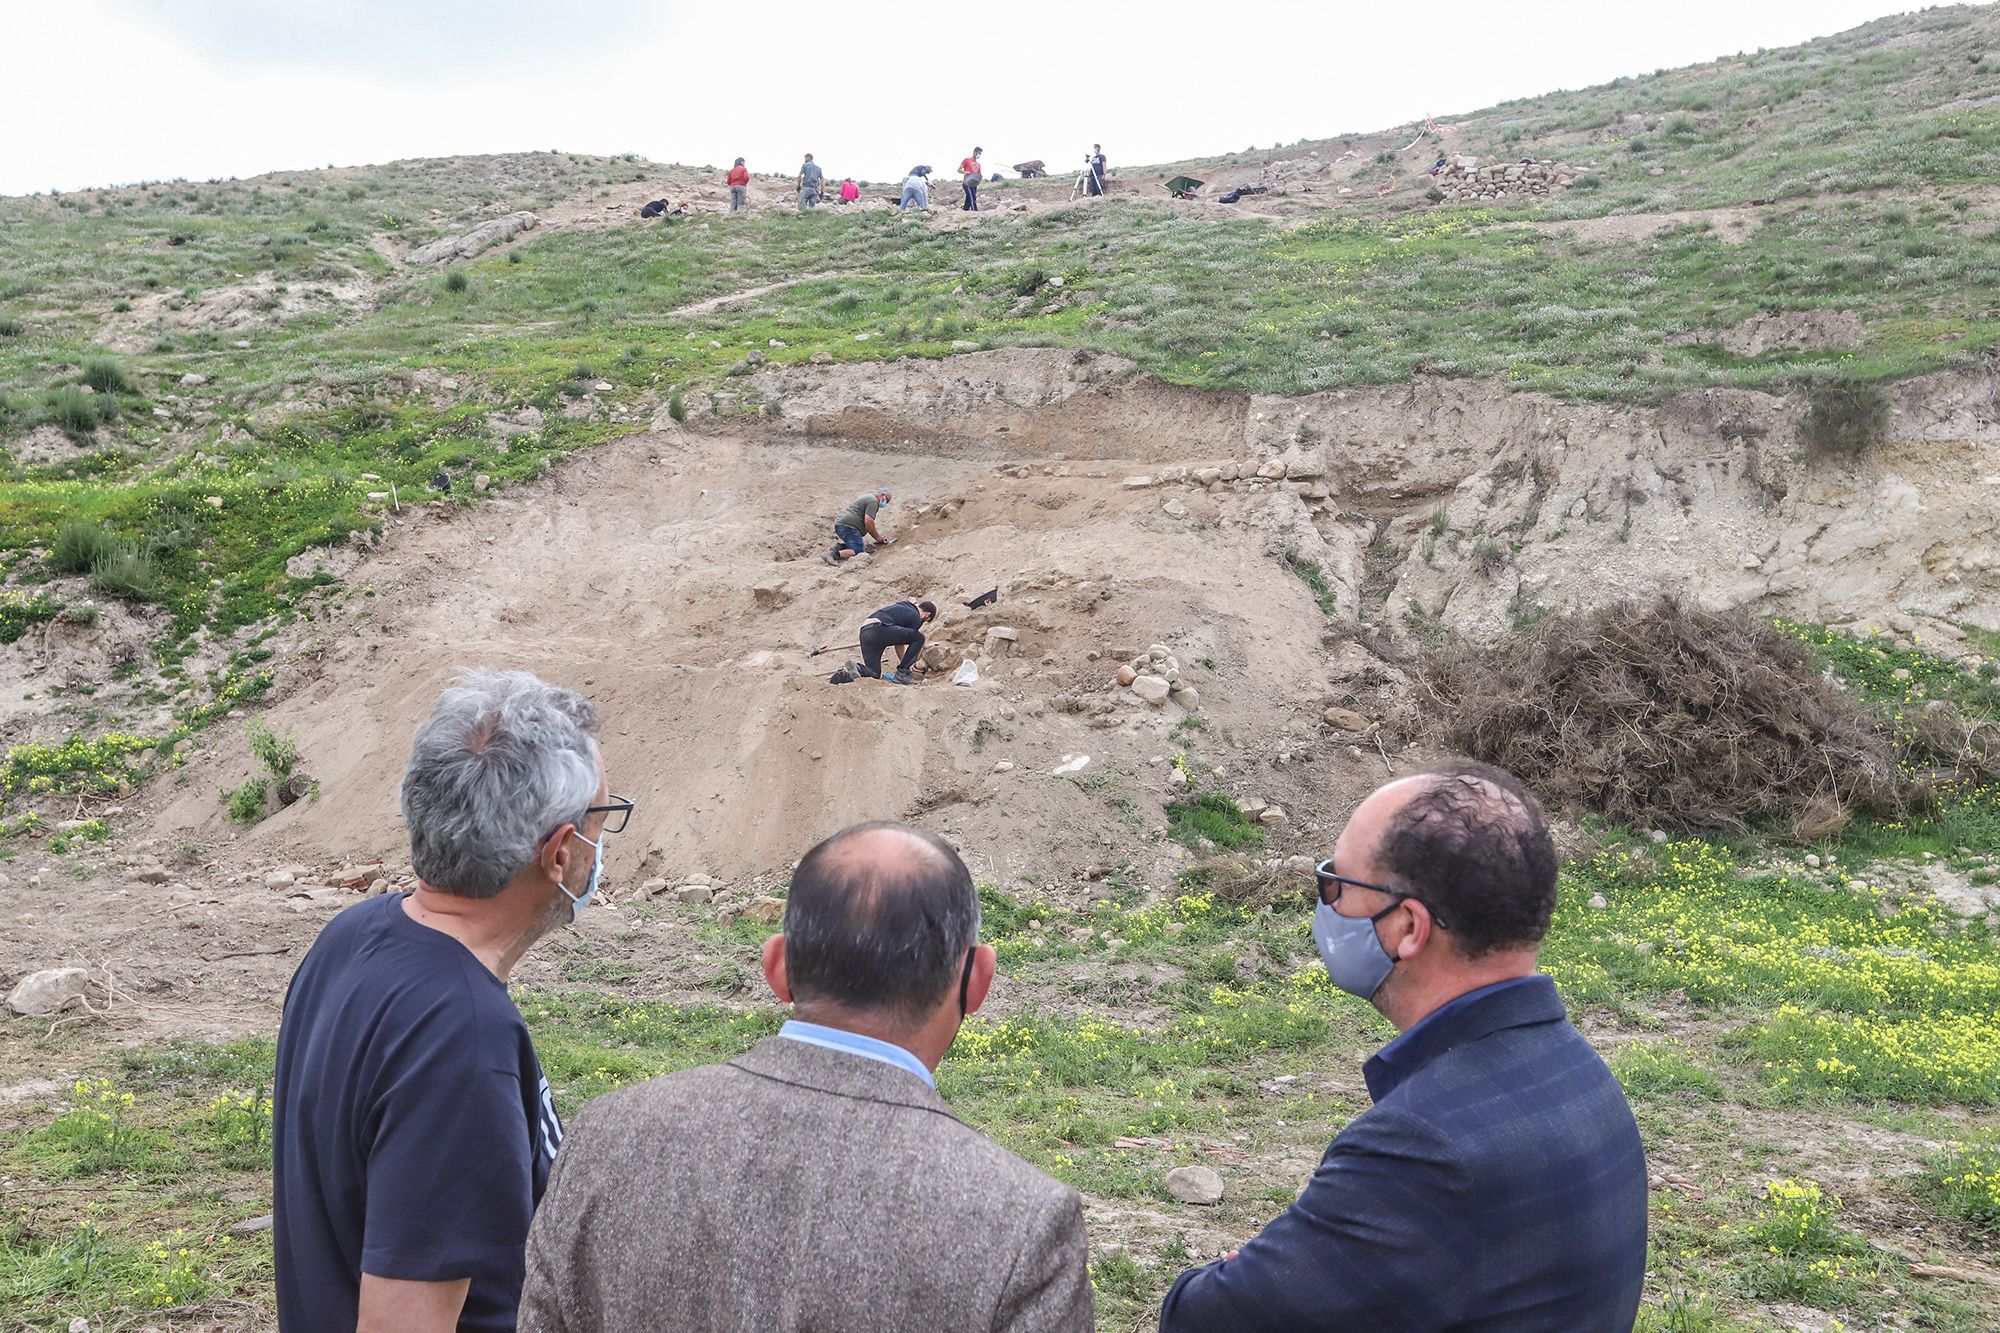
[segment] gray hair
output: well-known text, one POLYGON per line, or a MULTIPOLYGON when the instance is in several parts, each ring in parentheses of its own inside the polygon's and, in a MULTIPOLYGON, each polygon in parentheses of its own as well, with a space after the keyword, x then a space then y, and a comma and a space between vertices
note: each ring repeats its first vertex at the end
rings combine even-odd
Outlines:
POLYGON ((491 898, 528 864, 551 832, 565 823, 580 823, 599 788, 598 713, 586 698, 521 671, 497 673, 481 669, 467 672, 443 694, 416 734, 401 790, 401 810, 410 835, 412 870, 429 887, 467 898, 491 898))

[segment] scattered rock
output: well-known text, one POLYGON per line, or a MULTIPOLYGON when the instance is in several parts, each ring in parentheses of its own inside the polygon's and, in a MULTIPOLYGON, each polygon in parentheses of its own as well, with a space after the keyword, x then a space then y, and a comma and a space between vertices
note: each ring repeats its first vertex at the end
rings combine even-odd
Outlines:
POLYGON ((84 1003, 90 980, 88 970, 80 967, 68 967, 35 972, 23 978, 10 993, 7 1003, 13 1013, 26 1016, 43 1016, 57 1012, 70 1005, 84 1003))
POLYGON ((1117 683, 1122 687, 1130 687, 1134 682, 1138 674, 1130 663, 1120 665, 1116 673, 1117 683))
POLYGON ((1000 760, 995 762, 992 771, 997 774, 1011 772, 1015 766, 1013 762, 1008 760, 1000 760))
POLYGON ((1162 676, 1146 674, 1135 676, 1131 688, 1136 695, 1149 704, 1156 706, 1163 704, 1169 696, 1171 689, 1170 683, 1162 676))
POLYGON ((1323 714, 1323 719, 1327 724, 1349 732, 1365 732, 1373 725, 1366 716, 1351 709, 1336 706, 1327 708, 1323 714))
POLYGON ((690 883, 682 886, 675 891, 676 900, 685 904, 701 904, 710 902, 714 896, 713 888, 705 884, 690 883))
POLYGON ((1586 905, 1593 910, 1608 910, 1608 900, 1601 894, 1592 894, 1586 905))
POLYGON ((732 919, 744 919, 767 925, 776 925, 782 922, 785 910, 784 900, 766 895, 758 895, 733 915, 732 919))
POLYGON ((1171 518, 1184 519, 1188 516, 1188 511, 1178 498, 1167 498, 1162 507, 1164 513, 1171 518))
POLYGON ((1164 1183, 1169 1194, 1178 1201, 1192 1205, 1209 1206, 1220 1203, 1224 1196, 1224 1184, 1218 1173, 1210 1167, 1195 1165, 1176 1168, 1166 1174, 1164 1183))
POLYGON ((1282 825, 1288 822, 1289 818, 1288 814, 1280 807, 1273 805, 1262 810, 1257 817, 1259 823, 1268 827, 1282 825))
POLYGON ((128 877, 135 882, 150 884, 163 884, 171 878, 170 872, 164 867, 157 865, 145 865, 134 869, 128 877))
POLYGON ((182 387, 198 387, 207 383, 207 376, 191 372, 185 374, 180 378, 179 383, 182 387))
POLYGON ((264 887, 270 891, 281 892, 290 890, 296 882, 295 878, 290 872, 278 871, 266 875, 263 880, 264 887))
POLYGON ((1189 712, 1197 711, 1201 702, 1196 687, 1177 682, 1171 686, 1170 697, 1173 702, 1189 712))

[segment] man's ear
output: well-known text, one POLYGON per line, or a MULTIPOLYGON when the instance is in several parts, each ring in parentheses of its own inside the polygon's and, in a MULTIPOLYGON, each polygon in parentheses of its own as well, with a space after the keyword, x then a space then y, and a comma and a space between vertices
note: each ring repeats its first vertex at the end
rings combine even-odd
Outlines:
POLYGON ((571 834, 577 827, 573 824, 564 824, 552 833, 538 849, 535 859, 536 866, 547 876, 558 883, 562 882, 570 859, 571 834))
POLYGON ((1410 926, 1396 946, 1396 955, 1399 961, 1409 960, 1421 952, 1432 939, 1435 926, 1427 905, 1416 899, 1405 899, 1401 905, 1409 910, 1410 926))
POLYGON ((782 1004, 793 1004, 793 997, 786 968, 785 937, 781 933, 770 936, 762 948, 762 965, 764 977, 773 993, 782 1004))
POLYGON ((978 1011, 986 999, 997 971, 997 953, 991 945, 981 944, 974 947, 971 977, 967 990, 966 1012, 967 1017, 978 1011))

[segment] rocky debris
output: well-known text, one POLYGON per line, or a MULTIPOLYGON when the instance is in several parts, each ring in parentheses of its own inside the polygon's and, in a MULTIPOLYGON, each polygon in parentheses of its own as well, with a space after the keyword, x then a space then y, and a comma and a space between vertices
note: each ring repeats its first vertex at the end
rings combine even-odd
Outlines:
POLYGON ((1216 1171, 1206 1166, 1194 1165, 1178 1167, 1168 1172, 1164 1179, 1165 1188, 1174 1199, 1187 1204, 1201 1206, 1211 1206, 1222 1202, 1225 1192, 1223 1180, 1216 1171))
POLYGON ((1276 827, 1289 822, 1289 817, 1286 811, 1279 806, 1271 805, 1264 808, 1257 816, 1258 823, 1266 827, 1276 827))
POLYGON ((165 883, 172 877, 171 872, 161 865, 155 863, 142 865, 133 869, 127 878, 137 883, 158 885, 165 883))
POLYGON ((766 925, 778 925, 784 920, 785 904, 782 899, 766 895, 758 895, 739 907, 726 911, 722 915, 723 924, 728 925, 740 919, 766 925))
POLYGON ((984 641, 984 651, 988 657, 997 658, 1008 656, 1012 653, 1019 638, 1019 632, 1012 627, 1002 626, 994 626, 987 629, 984 641))
POLYGON ((715 892, 713 887, 706 883, 688 883, 677 888, 674 895, 677 901, 686 904, 703 904, 712 901, 715 892))
POLYGON ((1516 162, 1484 163, 1476 157, 1461 154, 1450 157, 1436 178, 1436 188, 1442 192, 1445 202, 1473 199, 1496 199, 1508 196, 1545 195, 1556 193, 1570 184, 1578 174, 1571 168, 1555 161, 1529 159, 1516 162))
POLYGON ((1718 338, 1708 333, 1686 335, 1676 341, 1719 341, 1726 350, 1742 357, 1755 357, 1770 351, 1846 351, 1861 346, 1865 332, 1861 317, 1852 311, 1816 310, 1767 312, 1756 314, 1722 332, 1718 338))
MULTIPOLYGON (((1119 687, 1129 689, 1141 700, 1154 707, 1159 707, 1171 699, 1189 712, 1199 707, 1199 695, 1192 685, 1181 680, 1181 664, 1165 645, 1155 643, 1143 653, 1134 653, 1116 668, 1114 677, 1119 687)), ((1125 656, 1124 650, 1118 650, 1114 656, 1125 656)))
POLYGON ((438 240, 417 248, 406 259, 412 265, 447 264, 455 259, 469 258, 538 225, 537 215, 528 211, 520 211, 492 220, 458 236, 438 240))
POLYGON ((8 996, 7 1006, 14 1014, 26 1016, 44 1016, 55 1013, 73 1004, 85 1005, 91 977, 86 968, 66 967, 35 972, 23 978, 8 996))
POLYGON ((351 890, 364 890, 386 877, 386 872, 380 862, 344 867, 331 873, 328 877, 333 887, 351 890))

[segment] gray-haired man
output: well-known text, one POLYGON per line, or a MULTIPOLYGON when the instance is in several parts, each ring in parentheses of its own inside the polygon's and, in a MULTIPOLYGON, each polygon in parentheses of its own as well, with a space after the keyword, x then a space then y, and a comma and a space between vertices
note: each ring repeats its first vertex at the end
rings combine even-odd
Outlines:
POLYGON ((872 539, 878 547, 892 545, 894 540, 883 535, 876 524, 876 517, 880 510, 890 504, 893 493, 886 487, 878 487, 872 492, 857 496, 835 517, 833 530, 837 540, 834 546, 821 556, 824 563, 835 564, 865 553, 864 537, 872 539))
POLYGON ((321 932, 292 981, 281 1022, 274 1099, 274 1234, 279 1321, 287 1333, 476 1330, 514 1329, 527 1230, 562 1133, 526 1027, 505 988, 511 968, 543 934, 574 919, 598 886, 604 834, 622 830, 631 803, 607 796, 592 704, 525 673, 478 673, 447 690, 417 732, 401 790, 417 890, 373 899, 342 912, 321 932))
POLYGON ((1082 1333, 1092 1327, 1092 1301, 1079 1196, 958 1121, 933 1087, 933 1074, 966 1016, 981 1006, 995 973, 995 951, 977 943, 979 901, 969 873, 947 842, 904 824, 856 825, 813 847, 794 872, 782 933, 764 945, 765 979, 796 1015, 779 1033, 730 1063, 687 1070, 598 1098, 577 1115, 531 1233, 520 1323, 524 1333, 595 1333, 613 1330, 867 1330, 878 1333, 974 1329, 1022 1333, 1082 1333))

